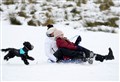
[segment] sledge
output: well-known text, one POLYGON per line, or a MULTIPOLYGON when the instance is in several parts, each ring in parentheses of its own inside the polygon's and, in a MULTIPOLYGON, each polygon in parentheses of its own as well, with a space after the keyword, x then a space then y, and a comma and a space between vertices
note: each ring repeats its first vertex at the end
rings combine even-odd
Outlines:
MULTIPOLYGON (((76 63, 74 64, 84 63, 93 64, 93 58, 89 58, 81 59, 73 59, 67 58, 69 59, 60 60, 56 63, 76 63)), ((47 60, 51 63, 55 63, 55 62, 49 59, 47 60)))
POLYGON ((86 58, 85 60, 79 59, 70 59, 64 60, 60 60, 59 63, 77 63, 75 64, 84 63, 93 64, 93 58, 86 58))

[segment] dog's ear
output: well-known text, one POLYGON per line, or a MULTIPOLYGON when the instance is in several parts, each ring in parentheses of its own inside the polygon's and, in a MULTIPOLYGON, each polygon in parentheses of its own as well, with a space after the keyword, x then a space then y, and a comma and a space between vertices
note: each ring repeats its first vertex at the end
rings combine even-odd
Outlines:
POLYGON ((30 42, 26 41, 23 43, 24 46, 28 44, 30 44, 30 42))
POLYGON ((23 44, 24 46, 26 42, 24 42, 23 44))
POLYGON ((22 44, 25 46, 27 42, 26 41, 22 44))

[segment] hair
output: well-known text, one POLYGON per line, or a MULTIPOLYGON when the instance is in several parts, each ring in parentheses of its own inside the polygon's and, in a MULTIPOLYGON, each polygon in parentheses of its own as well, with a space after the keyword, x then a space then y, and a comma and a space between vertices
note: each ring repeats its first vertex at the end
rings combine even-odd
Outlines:
POLYGON ((53 27, 53 25, 49 24, 46 26, 48 27, 47 30, 53 27))

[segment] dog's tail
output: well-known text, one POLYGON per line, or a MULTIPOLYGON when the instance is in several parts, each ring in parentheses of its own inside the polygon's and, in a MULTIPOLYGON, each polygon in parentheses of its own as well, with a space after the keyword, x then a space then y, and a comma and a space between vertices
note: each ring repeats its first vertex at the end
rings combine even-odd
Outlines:
POLYGON ((5 49, 1 49, 2 52, 6 52, 11 50, 13 48, 7 48, 5 49))

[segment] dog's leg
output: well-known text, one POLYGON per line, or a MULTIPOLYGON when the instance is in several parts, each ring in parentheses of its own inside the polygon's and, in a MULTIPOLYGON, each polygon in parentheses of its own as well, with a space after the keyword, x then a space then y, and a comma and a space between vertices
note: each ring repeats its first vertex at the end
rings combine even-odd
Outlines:
POLYGON ((33 61, 34 59, 35 58, 28 56, 30 57, 26 58, 33 61))
POLYGON ((8 61, 9 59, 8 55, 5 55, 4 58, 4 60, 8 61))
POLYGON ((15 55, 14 54, 9 52, 8 54, 4 56, 4 60, 8 61, 9 59, 15 57, 15 55))
POLYGON ((22 55, 21 58, 23 60, 24 64, 29 65, 29 63, 26 58, 26 56, 22 55))
POLYGON ((34 60, 34 58, 30 56, 27 54, 26 53, 26 58, 30 60, 34 60))

